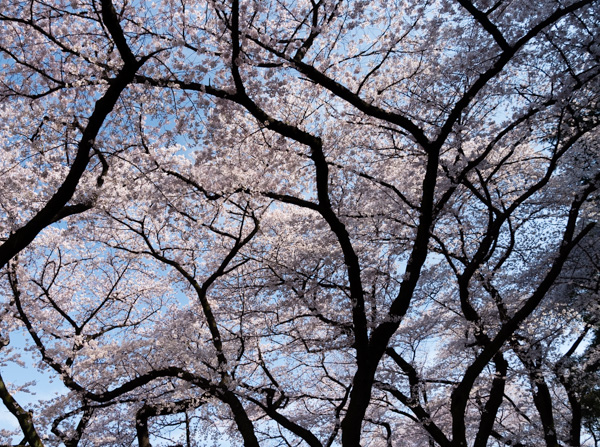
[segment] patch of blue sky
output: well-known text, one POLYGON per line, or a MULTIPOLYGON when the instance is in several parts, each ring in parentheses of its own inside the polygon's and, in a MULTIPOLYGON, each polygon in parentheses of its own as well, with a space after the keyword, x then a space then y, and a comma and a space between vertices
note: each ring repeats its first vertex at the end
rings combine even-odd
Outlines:
MULTIPOLYGON (((9 346, 19 351, 22 364, 11 362, 2 367, 0 371, 7 387, 19 405, 28 411, 35 411, 35 407, 41 402, 48 401, 60 395, 66 394, 68 390, 64 386, 57 375, 49 369, 42 373, 38 368, 41 359, 38 353, 27 349, 26 335, 21 331, 14 331, 10 336, 11 341, 9 346)), ((19 431, 18 435, 8 440, 0 436, 1 443, 16 443, 23 438, 19 430, 18 421, 2 404, 0 408, 0 430, 19 431)))

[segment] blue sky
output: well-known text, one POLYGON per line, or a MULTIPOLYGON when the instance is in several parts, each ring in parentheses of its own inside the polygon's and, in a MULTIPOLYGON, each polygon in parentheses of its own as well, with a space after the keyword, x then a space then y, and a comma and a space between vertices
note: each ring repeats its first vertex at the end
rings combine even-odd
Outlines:
MULTIPOLYGON (((19 351, 21 359, 25 362, 25 366, 20 366, 13 362, 9 363, 1 369, 2 376, 9 390, 20 405, 28 411, 32 406, 38 402, 47 400, 53 398, 59 393, 66 392, 66 389, 59 380, 50 381, 51 373, 47 372, 43 374, 39 372, 34 365, 38 363, 40 359, 35 357, 36 352, 30 352, 25 350, 25 334, 21 332, 13 332, 11 335, 10 347, 19 351), (34 386, 29 387, 29 392, 14 392, 15 388, 29 382, 35 382, 34 386)), ((18 429, 18 424, 16 419, 4 406, 0 404, 0 430, 9 430, 18 429)), ((0 437, 0 441, 5 442, 10 441, 0 437)), ((22 436, 18 435, 19 439, 14 439, 15 442, 21 440, 22 436)))

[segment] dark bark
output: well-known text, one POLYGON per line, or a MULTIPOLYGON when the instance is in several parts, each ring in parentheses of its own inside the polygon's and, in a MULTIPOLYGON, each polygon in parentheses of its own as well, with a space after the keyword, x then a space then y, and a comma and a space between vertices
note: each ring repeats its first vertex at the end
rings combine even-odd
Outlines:
POLYGON ((484 407, 480 422, 479 428, 477 433, 473 447, 485 447, 493 431, 494 425, 498 411, 503 400, 508 364, 500 352, 494 358, 496 373, 491 386, 490 395, 484 407))
POLYGON ((526 318, 536 309, 558 277, 570 253, 583 237, 594 227, 593 223, 585 227, 579 234, 575 235, 575 231, 581 207, 589 195, 597 189, 594 185, 590 185, 572 203, 559 251, 550 269, 538 286, 525 303, 500 329, 493 339, 484 347, 475 360, 466 370, 461 383, 453 390, 451 408, 453 423, 453 442, 456 447, 466 447, 467 443, 466 439, 465 412, 469 396, 476 379, 500 349, 512 336, 526 318))
POLYGON ((97 137, 107 117, 113 109, 122 93, 133 80, 136 73, 145 60, 137 61, 128 46, 110 0, 102 0, 102 16, 105 24, 124 58, 124 64, 101 98, 97 100, 94 109, 83 131, 79 142, 76 156, 64 181, 41 210, 36 213, 24 226, 11 233, 7 239, 0 246, 0 268, 4 267, 13 257, 30 244, 39 233, 45 228, 58 220, 76 212, 82 212, 87 209, 87 205, 77 204, 67 205, 73 196, 81 179, 87 168, 90 160, 90 153, 97 137))
POLYGON ((581 444, 582 414, 582 407, 579 394, 571 381, 567 378, 561 376, 559 379, 564 387, 566 392, 571 410, 571 421, 569 433, 569 446, 574 447, 579 447, 581 444))
POLYGON ((547 384, 543 376, 540 371, 535 371, 531 373, 533 400, 541 420, 546 447, 559 447, 554 419, 551 394, 547 384))
POLYGON ((0 374, 0 396, 5 406, 17 420, 27 443, 31 447, 43 447, 43 444, 38 434, 33 422, 32 414, 21 407, 6 388, 4 381, 0 374))
POLYGON ((417 370, 392 348, 388 348, 385 353, 389 355, 408 377, 410 389, 410 397, 406 396, 393 387, 384 384, 380 384, 380 388, 389 392, 411 410, 435 443, 440 446, 445 447, 450 447, 450 442, 441 429, 433 421, 430 413, 426 411, 421 404, 420 399, 420 393, 424 383, 419 376, 417 370))
POLYGON ((319 439, 308 429, 301 426, 284 415, 278 412, 275 406, 266 405, 254 399, 250 399, 262 408, 266 414, 283 427, 306 442, 306 444, 312 447, 322 447, 323 445, 319 439))
MULTIPOLYGON (((136 419, 135 419, 138 442, 138 447, 151 447, 148 423, 149 419, 152 417, 183 413, 190 409, 196 408, 202 404, 202 402, 196 399, 187 399, 183 400, 171 402, 163 404, 151 404, 145 403, 136 413, 136 419)), ((188 420, 186 415, 186 434, 189 434, 188 420)))

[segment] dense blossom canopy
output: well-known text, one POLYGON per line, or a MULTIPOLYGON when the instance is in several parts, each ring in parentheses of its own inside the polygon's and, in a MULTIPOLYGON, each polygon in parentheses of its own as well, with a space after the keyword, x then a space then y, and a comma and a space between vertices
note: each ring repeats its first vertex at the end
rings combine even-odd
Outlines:
POLYGON ((4 430, 4 443, 53 446, 210 445, 344 447, 589 446, 600 443, 600 344, 598 189, 600 182, 600 4, 598 0, 276 0, 8 0, 0 7, 0 371, 32 354, 42 372, 63 382, 66 392, 27 411, 13 385, 0 378, 0 397, 21 427, 13 433, 4 430), (10 335, 26 333, 28 353, 10 343, 10 335))

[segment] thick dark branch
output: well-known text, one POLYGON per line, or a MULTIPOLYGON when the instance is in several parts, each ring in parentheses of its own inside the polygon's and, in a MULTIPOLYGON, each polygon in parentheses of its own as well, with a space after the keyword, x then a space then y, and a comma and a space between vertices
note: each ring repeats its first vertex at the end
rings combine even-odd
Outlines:
MULTIPOLYGON (((239 2, 234 0, 232 7, 232 64, 231 68, 236 88, 236 95, 224 95, 229 99, 241 105, 256 119, 268 129, 307 146, 311 148, 311 158, 315 165, 318 202, 317 210, 329 225, 331 229, 336 236, 342 250, 347 268, 351 293, 355 340, 355 346, 357 350, 357 360, 359 364, 366 360, 366 352, 368 340, 366 316, 364 310, 364 292, 362 286, 359 261, 345 226, 333 211, 329 196, 329 168, 323 150, 323 143, 320 137, 311 134, 297 127, 283 122, 272 117, 254 102, 246 93, 238 66, 240 53, 239 30, 239 2)), ((205 87, 197 87, 202 90, 207 91, 205 87)))
POLYGON ((490 361, 510 338, 524 321, 535 310, 557 278, 572 249, 593 229, 594 223, 587 225, 579 234, 575 235, 575 229, 581 207, 589 195, 597 189, 592 183, 573 200, 559 251, 551 267, 536 289, 530 296, 525 303, 500 329, 496 335, 482 350, 474 361, 466 370, 461 383, 453 390, 451 409, 453 416, 453 430, 454 440, 459 447, 466 446, 464 413, 466 408, 469 395, 475 381, 490 361))
POLYGON ((308 429, 301 426, 284 415, 278 412, 274 407, 266 405, 262 402, 253 398, 249 398, 249 400, 257 405, 272 419, 280 425, 306 442, 310 447, 323 447, 323 445, 319 439, 308 429))
POLYGON ((43 444, 34 425, 31 413, 25 410, 20 406, 7 389, 1 374, 0 376, 0 396, 5 406, 10 412, 14 416, 16 417, 27 442, 30 447, 43 447, 43 444))
POLYGON ((379 389, 388 392, 411 410, 425 429, 441 447, 449 447, 452 445, 446 436, 437 425, 433 423, 429 414, 421 405, 415 403, 412 399, 401 392, 396 388, 390 384, 379 381, 375 381, 375 386, 379 389))
MULTIPOLYGON (((243 225, 240 229, 240 234, 234 245, 216 270, 203 284, 198 283, 193 274, 187 271, 183 265, 160 254, 152 244, 147 235, 141 230, 136 230, 125 222, 113 217, 114 219, 127 226, 143 238, 149 250, 148 254, 167 265, 171 266, 181 274, 195 290, 201 304, 211 335, 211 339, 216 351, 221 377, 220 386, 212 385, 204 379, 194 379, 193 375, 185 372, 186 376, 180 375, 177 376, 192 383, 196 380, 200 380, 199 386, 210 391, 230 408, 234 416, 235 421, 244 441, 246 447, 258 447, 258 441, 256 437, 253 424, 239 399, 229 388, 231 384, 231 377, 226 356, 223 347, 222 340, 215 316, 207 296, 207 292, 210 287, 217 279, 225 274, 227 267, 243 247, 250 242, 258 230, 258 220, 252 215, 254 225, 253 229, 247 236, 242 238, 241 233, 243 225)), ((162 371, 169 371, 172 369, 168 368, 162 371)))
POLYGON ((552 397, 548 386, 540 370, 530 371, 530 378, 532 386, 533 401, 540 417, 540 419, 546 443, 546 447, 555 447, 559 446, 556 430, 552 404, 552 397))
POLYGON ((488 439, 492 434, 497 414, 503 400, 508 363, 504 358, 501 352, 494 357, 496 372, 491 387, 489 397, 483 409, 478 431, 473 446, 476 447, 483 447, 487 446, 488 439))
POLYGON ((515 447, 528 447, 528 446, 519 442, 516 442, 505 437, 501 435, 501 434, 494 430, 492 430, 491 435, 494 438, 508 446, 515 447))
POLYGON ((440 446, 449 446, 450 442, 443 432, 434 422, 428 411, 421 405, 420 398, 420 393, 423 383, 416 369, 392 348, 388 348, 385 352, 402 370, 408 376, 410 389, 410 397, 408 398, 398 391, 389 387, 385 390, 390 392, 404 404, 409 407, 426 430, 440 446))
POLYGON ((111 0, 101 0, 102 12, 102 19, 104 24, 108 30, 122 58, 126 65, 136 65, 136 59, 131 50, 127 42, 122 28, 120 24, 115 10, 111 0))
POLYGON ((59 221, 69 216, 83 213, 93 207, 93 203, 89 202, 88 203, 84 203, 72 205, 67 205, 62 208, 54 217, 50 223, 54 223, 59 221))
POLYGON ((132 82, 135 74, 141 64, 134 61, 130 63, 126 62, 123 67, 111 82, 109 87, 101 98, 96 102, 94 110, 82 134, 78 147, 77 154, 66 177, 61 185, 42 209, 26 224, 11 234, 5 242, 0 245, 0 268, 4 267, 16 254, 29 245, 38 234, 46 227, 57 221, 62 215, 66 216, 75 211, 85 211, 85 206, 81 205, 77 208, 70 208, 65 211, 64 207, 72 197, 80 181, 88 166, 90 159, 90 152, 104 122, 128 84, 132 82))
POLYGON ((359 362, 347 414, 342 424, 344 445, 352 446, 360 438, 361 426, 365 413, 370 401, 375 372, 391 338, 399 326, 402 319, 409 307, 428 253, 428 248, 433 222, 434 198, 437 181, 437 176, 439 157, 439 151, 433 148, 428 154, 425 177, 423 177, 419 221, 413 246, 405 270, 405 278, 402 282, 398 294, 390 306, 387 321, 378 325, 372 332, 368 345, 368 359, 363 365, 359 362))
POLYGON ((545 19, 541 21, 501 54, 493 65, 479 77, 463 95, 453 108, 441 129, 434 143, 434 147, 441 147, 448 137, 453 127, 463 112, 475 97, 488 83, 493 78, 500 73, 513 58, 515 54, 547 27, 555 23, 567 15, 592 3, 595 0, 581 0, 566 7, 557 9, 545 19))
POLYGON ((473 17, 494 39, 499 46, 503 51, 507 51, 510 47, 508 43, 500 31, 489 19, 488 15, 479 10, 468 0, 457 0, 473 17))
POLYGON ((189 409, 196 408, 202 404, 200 400, 193 398, 182 400, 159 404, 153 404, 145 403, 137 412, 135 421, 139 447, 151 447, 148 426, 148 419, 152 417, 182 413, 187 411, 189 409))
POLYGON ((59 437, 66 447, 77 447, 90 420, 94 412, 95 407, 84 404, 83 407, 66 413, 53 421, 51 429, 52 433, 59 437), (83 408, 83 413, 75 429, 68 435, 62 432, 59 428, 59 424, 66 419, 79 413, 83 408))
MULTIPOLYGON (((421 147, 426 148, 430 147, 430 141, 421 128, 408 118, 401 114, 384 110, 364 100, 343 85, 316 69, 312 66, 297 59, 292 59, 291 61, 300 73, 306 76, 311 80, 357 108, 359 110, 367 115, 396 125, 404 129, 412 135, 421 147)), ((279 56, 285 58, 284 54, 278 53, 279 56)))

